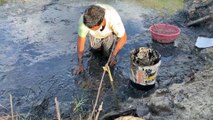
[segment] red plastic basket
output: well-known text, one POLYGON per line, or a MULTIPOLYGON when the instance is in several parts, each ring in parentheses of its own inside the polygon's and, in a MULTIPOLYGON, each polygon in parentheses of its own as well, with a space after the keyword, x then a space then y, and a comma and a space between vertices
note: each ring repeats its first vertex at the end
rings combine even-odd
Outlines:
POLYGON ((168 24, 153 24, 149 29, 151 33, 152 39, 157 41, 161 43, 171 43, 175 41, 180 34, 181 30, 176 26, 168 24))

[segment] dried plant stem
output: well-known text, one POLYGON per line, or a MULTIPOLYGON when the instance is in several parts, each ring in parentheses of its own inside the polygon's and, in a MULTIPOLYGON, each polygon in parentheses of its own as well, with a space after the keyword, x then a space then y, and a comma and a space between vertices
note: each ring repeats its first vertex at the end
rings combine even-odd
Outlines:
POLYGON ((10 93, 10 104, 11 108, 12 120, 14 120, 13 105, 12 96, 10 93))
POLYGON ((116 41, 113 42, 112 50, 109 57, 107 62, 103 68, 104 69, 101 80, 99 85, 98 92, 96 96, 95 105, 94 103, 93 109, 91 115, 90 115, 88 120, 92 120, 92 119, 94 116, 95 111, 97 104, 99 100, 100 93, 102 86, 103 80, 106 72, 108 72, 110 75, 109 74, 111 83, 113 80, 111 73, 111 72, 108 65, 110 61, 113 51, 114 50, 116 41))
POLYGON ((99 83, 98 94, 97 92, 95 103, 93 107, 93 110, 89 118, 89 120, 93 120, 92 119, 94 115, 95 110, 99 99, 101 89, 103 81, 103 79, 105 75, 106 71, 104 71, 102 75, 102 78, 100 84, 99 83))
POLYGON ((82 120, 82 117, 80 113, 79 118, 79 120, 82 120))
POLYGON ((102 111, 103 107, 103 103, 102 101, 100 107, 99 105, 98 113, 96 115, 95 120, 98 120, 100 112, 102 111))
POLYGON ((204 21, 211 18, 211 15, 206 15, 208 16, 205 16, 201 18, 197 19, 193 21, 191 21, 186 25, 189 26, 190 26, 204 21))
POLYGON ((55 98, 55 104, 57 115, 57 120, 61 120, 60 112, 59 108, 59 104, 56 96, 55 98))

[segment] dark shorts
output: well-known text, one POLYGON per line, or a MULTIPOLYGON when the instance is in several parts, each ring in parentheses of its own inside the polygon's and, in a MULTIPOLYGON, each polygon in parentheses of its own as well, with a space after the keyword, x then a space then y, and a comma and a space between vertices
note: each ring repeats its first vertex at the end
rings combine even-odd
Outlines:
POLYGON ((92 50, 96 50, 98 51, 102 50, 105 56, 109 56, 113 45, 114 41, 116 42, 117 41, 117 37, 113 34, 110 35, 105 38, 100 39, 96 38, 91 35, 89 35, 90 46, 92 50))

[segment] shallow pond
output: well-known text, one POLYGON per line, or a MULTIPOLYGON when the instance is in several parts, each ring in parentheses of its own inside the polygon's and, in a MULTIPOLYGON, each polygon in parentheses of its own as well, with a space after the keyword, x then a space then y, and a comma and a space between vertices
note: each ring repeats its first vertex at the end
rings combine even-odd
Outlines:
MULTIPOLYGON (((131 97, 135 98, 147 95, 139 91, 135 91, 129 84, 129 56, 129 52, 133 49, 142 46, 146 46, 152 43, 148 29, 151 24, 158 19, 157 21, 162 22, 159 16, 164 15, 166 10, 169 15, 173 14, 183 6, 183 0, 177 0, 173 1, 165 0, 135 0, 131 1, 125 0, 103 0, 99 1, 93 0, 52 0, 46 1, 42 0, 36 1, 25 0, 21 1, 6 1, 0 0, 0 9, 1 13, 0 18, 0 90, 0 105, 6 108, 0 107, 0 111, 8 113, 9 103, 9 94, 13 94, 14 110, 36 119, 47 118, 52 118, 54 111, 54 97, 58 97, 59 100, 63 118, 67 118, 71 116, 76 116, 80 113, 88 113, 92 106, 92 101, 94 102, 96 94, 103 70, 102 71, 103 59, 92 57, 88 49, 88 43, 86 46, 84 60, 86 72, 78 76, 72 75, 72 71, 77 62, 76 45, 78 20, 81 14, 89 4, 100 3, 106 3, 115 7, 118 11, 124 23, 128 37, 127 43, 118 56, 119 63, 113 71, 114 83, 115 88, 114 92, 106 74, 101 96, 101 101, 104 101, 104 113, 108 112, 114 109, 119 109, 118 103, 122 102, 131 97)), ((163 60, 169 60, 170 55, 163 60)))

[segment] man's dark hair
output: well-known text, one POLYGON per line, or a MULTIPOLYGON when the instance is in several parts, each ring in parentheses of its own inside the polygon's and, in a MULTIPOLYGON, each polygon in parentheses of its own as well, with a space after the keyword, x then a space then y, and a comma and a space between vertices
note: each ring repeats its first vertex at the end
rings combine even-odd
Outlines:
POLYGON ((86 9, 84 13, 83 20, 84 24, 88 27, 91 28, 95 26, 97 26, 101 24, 104 18, 105 14, 105 10, 99 6, 93 5, 90 6, 86 9))

